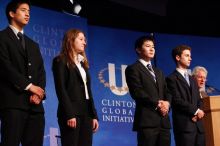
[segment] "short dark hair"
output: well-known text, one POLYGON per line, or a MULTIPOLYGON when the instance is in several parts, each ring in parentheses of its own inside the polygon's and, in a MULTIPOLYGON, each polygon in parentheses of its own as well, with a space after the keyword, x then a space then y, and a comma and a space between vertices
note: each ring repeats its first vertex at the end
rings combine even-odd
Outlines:
POLYGON ((11 13, 11 11, 15 13, 18 7, 22 4, 24 4, 24 3, 29 5, 30 6, 31 5, 29 0, 12 0, 7 4, 6 9, 6 14, 9 24, 11 23, 11 18, 9 14, 10 11, 11 13))
POLYGON ((141 48, 144 43, 144 42, 149 41, 151 41, 155 44, 154 38, 151 36, 142 36, 138 38, 135 42, 135 49, 140 48, 141 48))
POLYGON ((175 63, 177 63, 176 56, 178 56, 176 55, 181 56, 181 54, 182 54, 184 50, 188 50, 191 51, 191 47, 186 45, 178 45, 180 46, 176 46, 172 51, 172 57, 175 63))

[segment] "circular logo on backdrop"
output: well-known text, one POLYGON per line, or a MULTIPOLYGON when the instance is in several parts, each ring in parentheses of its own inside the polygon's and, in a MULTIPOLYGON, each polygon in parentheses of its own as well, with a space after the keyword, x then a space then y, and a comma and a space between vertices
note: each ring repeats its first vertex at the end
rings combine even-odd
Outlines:
POLYGON ((115 65, 110 63, 108 64, 108 68, 105 68, 99 71, 98 76, 98 78, 101 84, 105 85, 103 86, 109 88, 112 92, 113 93, 120 96, 126 95, 128 92, 129 91, 127 85, 125 78, 125 68, 128 66, 124 65, 123 64, 121 68, 115 68, 115 65), (116 86, 116 70, 121 72, 121 74, 122 86, 120 87, 116 86), (103 75, 105 74, 108 73, 108 78, 110 79, 106 79, 107 77, 103 75))

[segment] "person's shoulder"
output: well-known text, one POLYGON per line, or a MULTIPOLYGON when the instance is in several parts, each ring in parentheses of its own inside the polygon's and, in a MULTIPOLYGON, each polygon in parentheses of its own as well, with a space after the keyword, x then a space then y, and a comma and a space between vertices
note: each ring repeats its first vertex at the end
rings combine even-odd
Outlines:
POLYGON ((6 28, 1 30, 0 33, 0 39, 1 43, 11 43, 11 38, 15 37, 13 36, 14 34, 12 30, 8 27, 6 27, 6 28))
POLYGON ((136 72, 140 69, 137 68, 140 68, 141 63, 138 61, 132 64, 128 65, 125 71, 126 74, 130 74, 132 72, 136 72))
POLYGON ((162 69, 158 68, 160 67, 155 67, 155 65, 153 68, 155 71, 163 73, 162 69))
POLYGON ((40 45, 38 43, 25 34, 25 37, 29 44, 30 43, 36 45, 40 45))
POLYGON ((4 33, 5 35, 4 30, 1 30, 0 33, 0 39, 3 39, 4 37, 4 33))
POLYGON ((60 55, 57 56, 56 55, 53 59, 53 62, 56 63, 61 63, 66 64, 66 58, 64 56, 60 55))
POLYGON ((177 77, 177 73, 175 69, 173 72, 169 74, 166 78, 171 79, 176 79, 177 77))
POLYGON ((8 31, 12 31, 10 27, 7 27, 0 30, 1 33, 6 33, 8 31))
POLYGON ((4 29, 2 30, 0 30, 0 35, 2 35, 7 31, 4 29))
MULTIPOLYGON (((7 32, 9 31, 8 28, 9 30, 8 26, 7 28, 5 28, 1 30, 0 31, 0 36, 1 36, 5 35, 4 36, 9 33, 7 32)), ((1 37, 1 38, 2 38, 3 37, 1 37)))
POLYGON ((62 68, 66 66, 67 64, 67 63, 65 58, 60 56, 59 54, 57 57, 56 55, 53 59, 52 64, 52 70, 56 70, 60 68, 61 67, 62 68))
POLYGON ((141 63, 138 61, 137 61, 132 64, 128 65, 129 68, 133 68, 139 66, 141 63))
POLYGON ((136 62, 132 64, 130 64, 126 67, 126 71, 129 70, 134 69, 132 68, 136 68, 137 65, 136 62))

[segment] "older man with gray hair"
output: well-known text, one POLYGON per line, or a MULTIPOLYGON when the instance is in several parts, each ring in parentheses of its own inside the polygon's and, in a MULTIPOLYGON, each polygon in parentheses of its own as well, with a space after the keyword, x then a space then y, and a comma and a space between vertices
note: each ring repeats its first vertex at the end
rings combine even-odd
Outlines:
POLYGON ((201 98, 208 97, 207 93, 205 91, 205 85, 207 80, 207 76, 208 72, 205 67, 199 66, 197 66, 193 68, 192 75, 196 81, 198 85, 201 95, 201 98))

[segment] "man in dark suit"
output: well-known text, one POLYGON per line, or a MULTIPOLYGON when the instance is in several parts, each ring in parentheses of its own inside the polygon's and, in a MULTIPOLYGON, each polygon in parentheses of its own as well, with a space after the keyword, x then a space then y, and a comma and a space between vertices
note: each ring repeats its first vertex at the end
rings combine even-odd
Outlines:
POLYGON ((187 69, 190 65, 191 61, 191 47, 184 45, 180 45, 172 50, 172 56, 176 64, 176 70, 172 74, 167 77, 167 84, 169 89, 172 94, 172 113, 173 119, 174 135, 176 146, 205 146, 205 142, 204 131, 201 119, 203 119, 204 113, 201 109, 201 100, 197 84, 193 78, 187 73, 187 69))
POLYGON ((6 10, 6 14, 9 22, 9 26, 7 28, 0 32, 0 101, 1 136, 1 146, 19 146, 20 142, 24 146, 40 146, 43 144, 44 126, 45 125, 44 112, 42 101, 45 97, 44 98, 45 78, 45 72, 42 57, 38 45, 33 41, 25 35, 23 35, 23 29, 25 25, 29 22, 30 2, 23 0, 13 0, 7 5, 6 10))
POLYGON ((134 119, 133 130, 138 132, 137 133, 138 146, 169 146, 171 141, 170 140, 170 122, 168 114, 171 100, 171 97, 167 89, 164 75, 163 75, 162 71, 157 68, 151 66, 151 61, 154 57, 155 53, 154 45, 154 41, 152 37, 148 36, 142 36, 136 40, 135 47, 136 52, 139 56, 139 60, 135 63, 127 67, 125 72, 126 76, 127 85, 128 85, 131 96, 136 102, 136 106, 134 119))

